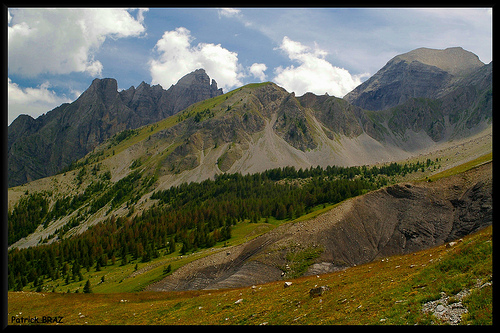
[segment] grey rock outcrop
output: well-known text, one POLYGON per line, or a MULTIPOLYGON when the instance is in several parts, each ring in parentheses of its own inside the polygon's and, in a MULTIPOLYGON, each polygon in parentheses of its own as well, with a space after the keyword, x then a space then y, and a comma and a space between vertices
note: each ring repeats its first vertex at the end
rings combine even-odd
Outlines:
POLYGON ((441 293, 441 298, 427 302, 422 305, 422 312, 426 313, 430 313, 439 320, 450 325, 459 325, 462 319, 462 315, 468 313, 468 310, 462 302, 463 299, 471 295, 472 291, 488 287, 492 287, 492 282, 484 282, 477 278, 475 286, 470 289, 464 289, 451 297, 442 292, 441 293))

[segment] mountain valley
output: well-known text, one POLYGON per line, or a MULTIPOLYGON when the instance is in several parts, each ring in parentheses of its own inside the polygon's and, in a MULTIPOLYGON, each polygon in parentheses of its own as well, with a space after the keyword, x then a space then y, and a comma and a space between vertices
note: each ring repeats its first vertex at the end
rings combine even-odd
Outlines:
MULTIPOLYGON (((150 262, 125 265, 109 264, 98 271, 81 272, 91 282, 93 294, 65 294, 65 290, 81 290, 84 283, 70 280, 65 283, 57 279, 39 291, 9 292, 9 318, 20 316, 24 313, 40 315, 47 313, 62 316, 64 324, 225 324, 425 324, 491 324, 492 268, 492 226, 457 240, 405 255, 379 255, 376 260, 327 273, 332 268, 324 261, 325 250, 314 246, 308 251, 302 242, 310 242, 308 235, 321 235, 320 228, 342 228, 334 220, 341 219, 346 222, 357 213, 347 201, 338 206, 293 223, 287 223, 267 234, 262 224, 249 223, 251 227, 233 231, 235 239, 251 239, 248 245, 220 246, 183 256, 172 254, 154 259, 150 262), (226 271, 219 266, 211 273, 226 274, 226 278, 213 287, 226 288, 243 279, 247 286, 233 289, 157 292, 148 291, 136 292, 149 284, 153 289, 173 280, 170 274, 185 274, 191 269, 216 262, 218 256, 228 266, 226 271), (287 272, 275 282, 255 285, 252 280, 260 275, 264 260, 273 260, 287 257, 288 263, 278 266, 287 272), (446 309, 468 309, 465 314, 450 323, 434 310, 434 316, 425 312, 430 303, 444 304, 446 309), (278 236, 275 246, 279 250, 270 257, 264 255, 274 244, 262 240, 278 236), (328 287, 325 293, 318 297, 309 296, 309 291, 319 285, 328 287), (240 256, 258 244, 254 251, 261 254, 244 259, 240 256), (310 274, 296 279, 293 274, 301 271, 303 264, 310 274), (312 264, 310 258, 319 259, 318 263, 312 264)), ((468 197, 479 195, 478 189, 492 182, 487 180, 491 162, 484 158, 468 164, 465 170, 472 168, 463 177, 460 171, 456 176, 446 177, 452 169, 431 176, 432 183, 415 183, 416 188, 401 186, 404 191, 399 193, 381 190, 401 202, 410 200, 412 191, 416 194, 423 189, 444 185, 450 190, 445 196, 458 194, 453 184, 459 178, 463 185, 459 192, 474 184, 472 191, 466 191, 468 197)), ((187 280, 181 279, 177 283, 201 283, 210 276, 205 268, 204 274, 192 269, 192 277, 187 280)), ((373 192, 368 194, 371 198, 357 197, 353 205, 366 204, 380 196, 373 192)), ((425 230, 419 237, 410 237, 411 243, 423 245, 421 241, 430 235, 425 230)), ((370 235, 367 239, 359 238, 362 245, 374 242, 370 235)), ((379 205, 376 212, 384 212, 379 205)), ((441 203, 433 208, 445 207, 441 203)), ((466 229, 473 225, 462 224, 466 229)), ((463 205, 455 200, 457 207, 463 205)))
POLYGON ((144 83, 118 92, 115 79, 96 79, 74 103, 64 104, 37 119, 22 115, 9 126, 8 155, 9 291, 81 292, 86 279, 96 293, 121 292, 174 292, 190 290, 238 288, 345 272, 368 263, 432 249, 481 231, 492 224, 492 64, 483 64, 475 55, 460 48, 437 50, 422 48, 395 57, 377 73, 343 98, 307 93, 299 97, 272 82, 248 84, 223 94, 202 68, 185 76, 167 90, 144 83))

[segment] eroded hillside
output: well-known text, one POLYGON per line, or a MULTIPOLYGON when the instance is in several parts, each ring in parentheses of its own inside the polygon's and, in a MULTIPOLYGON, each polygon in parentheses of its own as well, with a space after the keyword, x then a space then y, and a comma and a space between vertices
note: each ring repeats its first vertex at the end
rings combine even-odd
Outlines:
POLYGON ((248 286, 273 281, 292 276, 330 272, 372 261, 378 258, 399 254, 405 254, 439 245, 467 235, 492 224, 492 161, 465 173, 441 179, 434 182, 418 182, 397 184, 345 201, 326 213, 311 220, 283 225, 250 241, 195 261, 179 269, 161 281, 148 287, 148 290, 164 291, 169 290, 213 289, 248 286), (309 267, 306 272, 301 265, 306 260, 309 267))

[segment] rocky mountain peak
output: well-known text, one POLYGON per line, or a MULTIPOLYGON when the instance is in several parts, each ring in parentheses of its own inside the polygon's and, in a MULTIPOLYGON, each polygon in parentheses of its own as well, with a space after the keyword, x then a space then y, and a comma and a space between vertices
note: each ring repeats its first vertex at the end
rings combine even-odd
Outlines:
POLYGON ((394 59, 401 60, 408 62, 417 61, 424 64, 437 67, 453 75, 459 75, 465 73, 467 73, 484 65, 474 53, 467 51, 460 47, 452 47, 443 50, 424 48, 419 48, 404 54, 396 56, 394 59))
POLYGON ((221 88, 219 89, 215 80, 210 81, 210 78, 204 69, 200 68, 182 77, 176 84, 171 86, 167 91, 175 109, 181 110, 194 103, 193 100, 199 101, 224 94, 221 88))
POLYGON ((439 98, 444 94, 460 79, 478 70, 484 66, 476 55, 459 47, 453 47, 442 50, 426 48, 421 48, 396 56, 374 75, 345 96, 344 99, 357 106, 374 111, 383 110, 400 105, 412 98, 439 98))
POLYGON ((200 68, 182 77, 173 87, 176 87, 177 89, 189 87, 191 89, 195 89, 195 90, 199 88, 203 90, 208 90, 211 98, 223 94, 222 89, 217 87, 217 82, 213 78, 210 82, 210 78, 204 69, 200 68))
POLYGON ((189 86, 194 84, 198 84, 209 85, 210 83, 210 79, 205 70, 201 68, 202 69, 197 69, 194 71, 184 76, 177 82, 176 86, 189 86))
POLYGON ((117 92, 118 88, 117 82, 116 79, 112 78, 105 78, 101 79, 97 78, 92 81, 92 82, 90 86, 85 92, 89 92, 89 93, 97 91, 110 92, 117 92))
POLYGON ((12 123, 8 130, 8 160, 9 186, 13 186, 54 174, 73 161, 82 157, 99 144, 116 133, 125 129, 132 129, 159 121, 180 111, 192 104, 222 94, 222 89, 218 89, 215 80, 211 81, 204 69, 198 69, 180 79, 178 83, 165 91, 160 85, 151 86, 144 81, 135 89, 132 85, 129 89, 118 92, 117 80, 112 78, 95 78, 88 89, 82 93, 78 99, 72 103, 62 105, 48 112, 45 116, 34 119, 28 116, 21 116, 12 123))
POLYGON ((105 78, 103 79, 95 78, 89 88, 84 92, 82 94, 79 98, 80 101, 85 103, 85 101, 96 98, 101 99, 106 105, 110 105, 115 99, 118 93, 118 87, 116 79, 110 78, 105 78))
POLYGON ((148 88, 151 86, 144 81, 142 81, 138 87, 137 86, 136 90, 148 88))
MULTIPOLYGON (((216 91, 218 90, 217 85, 217 81, 216 83, 215 79, 212 79, 211 84, 211 90, 216 91)), ((222 88, 220 88, 221 93, 222 92, 222 88)))

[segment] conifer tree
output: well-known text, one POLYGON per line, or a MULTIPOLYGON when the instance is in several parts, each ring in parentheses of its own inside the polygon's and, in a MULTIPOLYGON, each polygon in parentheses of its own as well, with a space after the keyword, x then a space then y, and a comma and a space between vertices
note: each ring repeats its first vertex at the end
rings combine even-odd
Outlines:
POLYGON ((86 293, 92 293, 91 287, 90 280, 87 280, 87 281, 83 289, 83 292, 86 293))

